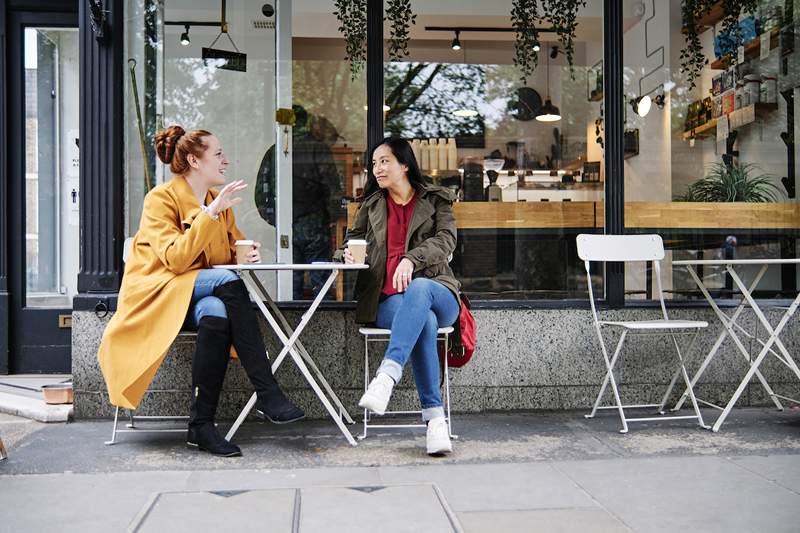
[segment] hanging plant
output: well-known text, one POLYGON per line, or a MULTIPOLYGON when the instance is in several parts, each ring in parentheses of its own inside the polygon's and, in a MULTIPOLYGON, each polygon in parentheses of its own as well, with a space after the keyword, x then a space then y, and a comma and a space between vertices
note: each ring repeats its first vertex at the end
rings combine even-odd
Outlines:
POLYGON ((682 29, 685 36, 686 46, 681 52, 680 56, 681 64, 681 71, 686 74, 690 90, 696 87, 696 82, 708 61, 704 53, 698 30, 697 19, 710 11, 713 2, 706 0, 682 0, 682 29))
POLYGON ((577 20, 577 16, 580 9, 586 6, 586 0, 542 0, 542 6, 545 13, 548 13, 548 17, 557 33, 560 44, 565 53, 570 69, 570 74, 574 81, 574 70, 573 66, 574 58, 574 45, 576 36, 577 20))
POLYGON ((391 61, 399 61, 409 55, 408 48, 410 25, 416 24, 416 15, 412 13, 410 0, 388 0, 386 7, 386 15, 385 20, 391 23, 388 53, 391 61))
POLYGON ((366 0, 335 0, 335 15, 340 24, 338 30, 343 36, 345 40, 345 58, 350 64, 351 80, 355 79, 363 68, 366 60, 366 43, 367 31, 366 8, 366 0))
POLYGON ((538 65, 538 53, 534 49, 534 45, 537 41, 537 36, 534 27, 539 18, 537 0, 513 0, 511 14, 512 25, 515 31, 515 50, 514 63, 521 73, 521 80, 525 85, 528 76, 530 76, 538 65))

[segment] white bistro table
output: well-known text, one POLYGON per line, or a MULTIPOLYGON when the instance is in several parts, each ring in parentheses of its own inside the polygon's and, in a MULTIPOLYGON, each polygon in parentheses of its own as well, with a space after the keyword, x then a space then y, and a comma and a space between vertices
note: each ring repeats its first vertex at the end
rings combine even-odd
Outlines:
MULTIPOLYGON (((369 268, 364 264, 327 263, 297 264, 263 263, 251 264, 217 265, 213 268, 233 270, 240 276, 252 298, 283 346, 277 357, 272 360, 272 372, 275 373, 287 355, 292 359, 345 437, 352 446, 356 446, 356 442, 344 422, 355 423, 344 406, 330 386, 322 373, 300 341, 299 338, 341 271, 348 270, 361 270, 369 268), (303 315, 299 324, 294 330, 268 293, 256 274, 265 271, 312 271, 315 270, 330 271, 330 275, 317 295, 303 315)), ((226 440, 230 441, 254 406, 257 398, 255 392, 251 397, 226 435, 226 440)))
MULTIPOLYGON (((718 406, 698 399, 698 401, 723 411, 711 429, 715 432, 718 431, 752 378, 756 376, 768 395, 779 410, 783 409, 780 399, 799 404, 798 400, 776 394, 758 368, 769 352, 791 369, 800 380, 800 370, 781 340, 780 335, 795 313, 800 303, 800 292, 784 313, 776 327, 772 326, 751 294, 771 265, 800 264, 800 258, 791 259, 745 259, 681 260, 673 261, 673 266, 684 266, 714 311, 724 328, 691 381, 692 387, 698 381, 726 338, 730 336, 737 348, 749 363, 749 369, 731 398, 724 407, 718 406), (736 286, 741 291, 742 297, 738 306, 730 317, 722 312, 697 272, 697 266, 713 266, 724 267, 736 286), (745 330, 736 322, 746 307, 750 307, 769 336, 765 342, 745 330), (749 285, 745 284, 734 267, 745 266, 760 266, 758 273, 749 285), (759 354, 753 359, 737 333, 737 331, 761 345, 759 354)), ((685 391, 673 410, 679 410, 686 398, 685 391)))

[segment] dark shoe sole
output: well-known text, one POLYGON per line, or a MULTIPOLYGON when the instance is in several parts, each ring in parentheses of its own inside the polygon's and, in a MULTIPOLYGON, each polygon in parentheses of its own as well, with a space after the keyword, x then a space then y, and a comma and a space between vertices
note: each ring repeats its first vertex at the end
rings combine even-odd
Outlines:
POLYGON ((215 453, 210 451, 202 447, 195 443, 187 442, 186 444, 189 449, 197 450, 209 453, 215 456, 222 457, 237 457, 242 456, 241 451, 228 453, 229 454, 215 453))
POLYGON ((261 410, 256 409, 255 411, 258 416, 263 419, 269 421, 274 424, 278 425, 282 425, 292 423, 304 419, 306 415, 304 414, 298 417, 292 419, 286 420, 276 420, 272 418, 261 410))

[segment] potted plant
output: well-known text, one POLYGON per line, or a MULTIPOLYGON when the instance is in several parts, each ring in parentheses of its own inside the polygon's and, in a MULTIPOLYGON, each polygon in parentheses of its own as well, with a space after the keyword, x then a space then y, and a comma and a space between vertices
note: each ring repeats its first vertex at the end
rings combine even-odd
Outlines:
POLYGON ((515 31, 515 50, 514 63, 521 73, 521 80, 525 85, 528 76, 530 76, 538 65, 538 53, 535 49, 535 45, 539 45, 538 38, 534 29, 537 21, 540 19, 537 0, 514 0, 512 4, 511 17, 512 25, 515 31))
POLYGON ((573 66, 574 58, 574 44, 576 36, 577 20, 577 16, 580 9, 586 6, 586 0, 542 0, 543 11, 548 14, 548 18, 552 25, 556 30, 561 47, 565 53, 570 70, 571 77, 574 79, 574 70, 573 66))
POLYGON ((747 163, 735 163, 729 166, 721 162, 712 164, 707 175, 691 183, 687 188, 685 195, 678 197, 677 201, 696 202, 741 202, 760 203, 775 202, 779 200, 781 196, 780 190, 774 183, 775 178, 767 174, 753 175, 758 168, 753 164, 747 163))

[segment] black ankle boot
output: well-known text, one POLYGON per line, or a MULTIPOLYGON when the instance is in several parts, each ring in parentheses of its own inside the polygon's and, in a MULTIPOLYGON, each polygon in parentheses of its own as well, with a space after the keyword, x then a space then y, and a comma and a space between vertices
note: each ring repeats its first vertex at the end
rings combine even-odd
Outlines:
POLYGON ((203 424, 189 427, 187 438, 187 445, 191 447, 196 447, 202 451, 206 451, 214 455, 226 457, 234 457, 243 455, 239 447, 225 440, 219 433, 213 422, 209 422, 203 424))
POLYGON ((187 444, 213 454, 229 457, 241 455, 240 449, 224 440, 219 434, 214 424, 214 419, 229 359, 230 337, 229 321, 225 317, 202 317, 199 323, 192 369, 192 397, 187 444))
POLYGON ((275 423, 288 423, 304 418, 305 414, 286 397, 273 376, 254 310, 243 281, 235 280, 220 286, 214 290, 214 295, 221 299, 225 304, 229 319, 232 343, 236 350, 243 367, 255 389, 257 394, 256 411, 263 417, 275 423))

